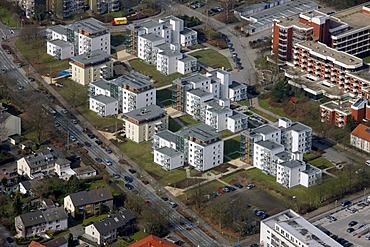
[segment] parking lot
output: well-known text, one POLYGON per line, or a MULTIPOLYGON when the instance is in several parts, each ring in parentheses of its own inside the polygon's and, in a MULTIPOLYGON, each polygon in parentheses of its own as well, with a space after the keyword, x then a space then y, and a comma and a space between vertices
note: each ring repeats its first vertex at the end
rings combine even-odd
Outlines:
MULTIPOLYGON (((312 223, 315 225, 322 227, 329 231, 331 237, 340 241, 341 238, 346 240, 353 244, 352 246, 370 246, 370 240, 366 240, 366 236, 370 235, 368 230, 366 230, 362 233, 358 231, 359 228, 364 229, 368 228, 363 224, 370 224, 370 220, 369 216, 370 212, 370 205, 362 203, 357 203, 347 209, 343 208, 330 215, 336 218, 334 220, 329 217, 325 217, 312 223), (349 227, 349 223, 352 221, 358 222, 354 225, 349 227), (351 233, 347 231, 351 227, 355 230, 351 233)), ((351 246, 350 244, 346 246, 351 246)))

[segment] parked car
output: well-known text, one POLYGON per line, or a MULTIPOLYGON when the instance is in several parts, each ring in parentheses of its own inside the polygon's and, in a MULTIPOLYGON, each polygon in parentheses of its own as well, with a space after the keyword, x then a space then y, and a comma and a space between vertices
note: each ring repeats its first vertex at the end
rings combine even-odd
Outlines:
POLYGON ((77 141, 77 138, 75 136, 71 135, 70 138, 71 141, 73 142, 77 141))
POLYGON ((348 228, 347 231, 349 233, 351 233, 356 230, 353 228, 348 228))
POLYGON ((104 143, 100 140, 96 140, 95 143, 99 145, 102 145, 104 143))
POLYGON ((81 148, 84 147, 84 144, 80 142, 77 142, 77 146, 81 148))
POLYGON ((70 121, 74 124, 77 124, 79 122, 75 119, 73 119, 70 121))
POLYGON ((253 184, 248 184, 247 187, 247 189, 251 189, 255 187, 255 185, 253 184))
POLYGON ((67 114, 69 112, 65 109, 63 109, 60 111, 64 114, 67 114))
POLYGON ((125 181, 129 183, 132 183, 133 181, 133 179, 129 176, 125 175, 124 178, 125 181))
POLYGON ((368 160, 364 163, 369 166, 370 166, 370 160, 368 160))
POLYGON ((359 223, 356 221, 352 221, 347 225, 351 227, 352 227, 356 225, 357 224, 359 223))
POLYGON ((109 154, 113 153, 112 152, 112 150, 108 148, 106 148, 105 151, 109 154))
POLYGON ((172 208, 176 208, 178 205, 174 202, 173 203, 172 201, 168 203, 170 204, 172 208))
POLYGON ((160 198, 164 201, 168 201, 169 199, 166 197, 162 197, 160 198))
POLYGON ((345 200, 341 202, 341 206, 346 207, 347 207, 352 205, 352 202, 348 200, 345 200))
POLYGON ((88 136, 90 139, 94 139, 96 136, 94 134, 90 133, 89 132, 88 136))
POLYGON ((87 142, 84 142, 85 146, 87 147, 91 147, 92 146, 91 143, 87 142))
POLYGON ((96 156, 95 161, 101 163, 102 161, 102 159, 98 157, 97 158, 96 156))
POLYGON ((124 186, 129 190, 135 189, 134 188, 134 186, 130 184, 126 183, 124 186))
POLYGON ((120 177, 120 175, 115 173, 113 174, 114 178, 119 179, 120 177))
POLYGON ((238 188, 243 188, 245 186, 241 185, 243 184, 237 183, 233 185, 238 188))
POLYGON ((145 203, 144 204, 148 206, 151 206, 153 204, 149 201, 147 200, 143 202, 145 203))
POLYGON ((128 169, 129 172, 133 174, 137 173, 136 172, 136 170, 132 169, 128 169))
POLYGON ((54 127, 60 127, 61 126, 59 122, 55 122, 54 125, 54 127))
POLYGON ((112 161, 108 160, 109 159, 104 159, 104 162, 107 166, 111 166, 113 164, 112 161))
POLYGON ((145 180, 141 180, 141 182, 145 185, 149 184, 149 181, 145 180))
POLYGON ((30 82, 34 82, 36 80, 32 77, 28 77, 28 79, 30 82))

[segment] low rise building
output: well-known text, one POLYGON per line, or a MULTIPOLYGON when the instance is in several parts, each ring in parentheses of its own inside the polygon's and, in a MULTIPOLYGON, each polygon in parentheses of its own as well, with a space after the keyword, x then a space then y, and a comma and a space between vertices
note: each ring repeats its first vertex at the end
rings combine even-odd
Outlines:
POLYGON ((8 193, 15 192, 17 191, 19 187, 20 177, 18 173, 17 172, 17 166, 15 162, 9 162, 9 163, 2 165, 1 164, 0 179, 1 183, 0 186, 1 190, 0 191, 7 194, 8 193))
POLYGON ((26 238, 34 236, 40 236, 44 234, 48 231, 60 231, 64 230, 68 228, 68 216, 65 211, 63 207, 52 207, 42 210, 37 210, 20 215, 15 218, 15 228, 18 235, 26 238))
POLYGON ((42 243, 43 244, 33 241, 32 241, 28 247, 68 247, 68 242, 66 238, 64 237, 58 237, 60 238, 55 238, 42 243))
POLYGON ((291 209, 289 209, 284 211, 261 221, 260 228, 260 246, 266 247, 271 246, 323 246, 338 247, 342 246, 328 235, 309 222, 291 209))
POLYGON ((58 60, 62 60, 70 58, 74 56, 74 48, 73 44, 63 40, 55 39, 57 40, 52 40, 48 42, 47 43, 47 54, 51 55, 52 56, 56 59, 58 60))
MULTIPOLYGON (((184 162, 186 162, 197 170, 204 171, 211 169, 223 163, 224 153, 223 154, 224 147, 224 143, 219 134, 215 132, 215 129, 205 124, 197 124, 185 128, 182 130, 175 133, 168 131, 163 134, 161 132, 153 136, 153 149, 154 151, 164 147, 172 148, 182 153, 183 155, 184 162)), ((161 152, 156 152, 158 159, 160 158, 161 152)), ((165 161, 161 162, 157 160, 161 165, 165 165, 165 161)), ((166 165, 165 169, 169 169, 172 167, 167 165, 166 165)), ((178 164, 172 166, 177 168, 178 164)))
POLYGON ((4 141, 8 139, 9 136, 16 135, 21 135, 21 118, 18 117, 7 112, 5 106, 4 108, 0 102, 0 141, 4 141))
POLYGON ((158 165, 162 166, 162 168, 168 171, 176 169, 183 166, 184 162, 184 155, 182 152, 178 151, 175 149, 165 146, 161 148, 159 148, 154 150, 154 163, 158 164, 158 165))
POLYGON ((72 75, 71 79, 76 82, 83 85, 87 85, 92 82, 96 81, 100 79, 108 79, 113 77, 113 61, 111 56, 105 52, 100 50, 95 50, 90 52, 70 58, 70 63, 72 75))
POLYGON ((103 246, 111 243, 117 240, 118 237, 123 235, 127 236, 133 233, 135 229, 135 225, 136 219, 135 215, 129 210, 125 209, 122 209, 117 213, 109 216, 93 223, 85 227, 84 230, 85 232, 83 236, 87 238, 95 243, 99 246, 103 246))
POLYGON ((150 140, 154 134, 164 130, 168 129, 168 116, 165 110, 156 105, 150 105, 145 107, 134 110, 123 114, 124 128, 125 133, 127 138, 133 141, 138 143, 150 140))
POLYGON ((350 137, 350 141, 351 145, 355 147, 368 153, 370 153, 370 127, 367 126, 363 124, 359 124, 351 133, 350 137))
POLYGON ((142 239, 128 246, 131 247, 144 247, 148 246, 153 247, 179 247, 179 246, 170 242, 166 240, 153 235, 149 235, 149 236, 142 239))
POLYGON ((113 197, 109 188, 110 187, 99 187, 86 191, 82 191, 70 194, 64 198, 64 209, 75 218, 78 214, 81 215, 88 214, 86 215, 94 214, 98 211, 100 206, 106 207, 109 209, 113 209, 113 197))
POLYGON ((118 114, 118 101, 115 99, 108 96, 102 95, 95 95, 97 96, 90 97, 89 100, 89 109, 94 112, 98 114, 101 117, 116 115, 118 114))
POLYGON ((75 172, 78 179, 89 179, 97 175, 97 171, 93 168, 90 166, 83 165, 85 166, 81 166, 77 168, 72 169, 75 171, 75 172))

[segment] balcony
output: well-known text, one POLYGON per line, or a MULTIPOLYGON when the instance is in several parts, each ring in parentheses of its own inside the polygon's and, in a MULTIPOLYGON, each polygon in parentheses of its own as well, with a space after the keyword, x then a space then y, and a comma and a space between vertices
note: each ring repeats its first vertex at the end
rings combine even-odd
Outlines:
POLYGON ((352 84, 354 87, 358 87, 360 85, 358 83, 354 83, 352 84))
POLYGON ((333 82, 337 81, 336 80, 336 78, 335 77, 331 77, 330 81, 331 80, 333 82))
POLYGON ((321 66, 317 64, 316 66, 315 64, 315 69, 320 69, 321 66))
POLYGON ((320 71, 315 71, 315 73, 314 71, 315 75, 319 75, 320 73, 320 71))
POLYGON ((308 66, 312 66, 313 65, 312 61, 309 61, 308 64, 308 66))
POLYGON ((343 75, 339 75, 339 79, 343 79, 345 77, 343 75))
POLYGON ((330 70, 329 68, 325 68, 325 71, 326 73, 331 71, 330 70))

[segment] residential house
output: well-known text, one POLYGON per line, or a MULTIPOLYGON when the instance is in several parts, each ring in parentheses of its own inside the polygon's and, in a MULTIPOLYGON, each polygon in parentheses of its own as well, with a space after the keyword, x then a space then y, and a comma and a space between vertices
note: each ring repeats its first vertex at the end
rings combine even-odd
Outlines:
POLYGON ((96 243, 100 246, 103 246, 111 243, 117 240, 118 236, 128 235, 133 233, 135 225, 136 219, 135 215, 129 210, 125 209, 122 209, 117 213, 109 216, 93 223, 85 227, 84 230, 85 232, 83 236, 92 241, 96 243))
POLYGON ((370 127, 367 126, 363 124, 360 124, 351 132, 350 137, 350 141, 351 145, 355 147, 368 153, 370 153, 370 127))
POLYGON ((113 77, 113 63, 112 56, 101 50, 94 50, 77 56, 71 57, 69 63, 71 67, 72 76, 71 79, 76 82, 83 85, 87 85, 92 82, 96 81, 100 79, 108 79, 113 77))
POLYGON ((1 181, 0 185, 1 191, 5 192, 3 193, 12 192, 16 192, 18 189, 18 183, 20 182, 20 178, 18 174, 17 173, 17 167, 15 162, 10 162, 1 166, 0 175, 0 181, 1 181))
POLYGON ((72 169, 75 171, 75 172, 78 179, 88 179, 93 177, 97 175, 97 171, 93 168, 90 166, 89 166, 83 165, 85 166, 81 166, 77 168, 72 169))
POLYGON ((64 237, 58 237, 60 238, 55 238, 47 241, 43 243, 42 244, 34 241, 32 241, 28 247, 68 247, 68 242, 66 238, 64 237))
POLYGON ((59 231, 64 230, 68 228, 68 217, 63 207, 54 207, 52 208, 48 208, 44 210, 37 210, 20 215, 15 218, 15 228, 19 236, 26 237, 31 237, 36 235, 39 236, 45 233, 49 230, 59 231))
POLYGON ((127 138, 133 141, 138 143, 150 140, 155 133, 168 129, 168 116, 165 110, 156 105, 150 105, 145 107, 134 110, 123 114, 124 128, 125 133, 127 138))
POLYGON ((113 197, 110 191, 110 187, 104 186, 106 187, 99 187, 92 189, 88 191, 82 191, 70 194, 64 198, 64 207, 66 211, 74 217, 78 214, 84 215, 85 214, 94 214, 98 211, 100 206, 102 205, 112 210, 113 206, 113 197))
POLYGON ((158 165, 162 166, 162 168, 168 171, 182 167, 184 163, 184 155, 182 152, 178 151, 175 149, 165 146, 161 148, 159 148, 154 150, 154 163, 158 164, 158 165))
POLYGON ((98 114, 101 117, 116 115, 118 114, 118 102, 116 99, 103 95, 97 95, 89 98, 89 109, 94 112, 98 114))
POLYGON ((47 43, 47 54, 51 55, 52 56, 56 59, 58 60, 62 60, 70 58, 74 56, 74 47, 72 43, 63 40, 55 39, 57 40, 52 40, 48 42, 47 43))
POLYGON ((260 246, 266 247, 279 245, 280 246, 323 246, 338 247, 343 246, 333 239, 327 234, 315 226, 298 214, 290 209, 288 209, 279 213, 261 221, 260 226, 260 246))
POLYGON ((142 239, 128 246, 131 247, 179 247, 179 246, 170 242, 166 240, 153 235, 149 235, 149 236, 142 239))
POLYGON ((7 140, 9 136, 15 135, 16 134, 21 135, 21 119, 18 117, 13 115, 6 111, 6 108, 2 106, 1 102, 0 104, 0 142, 7 140))

